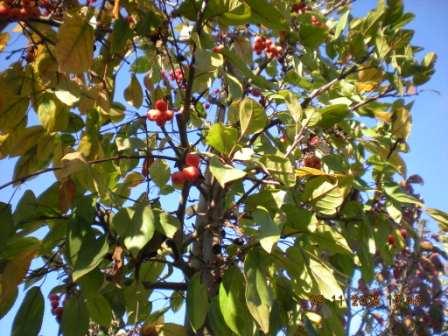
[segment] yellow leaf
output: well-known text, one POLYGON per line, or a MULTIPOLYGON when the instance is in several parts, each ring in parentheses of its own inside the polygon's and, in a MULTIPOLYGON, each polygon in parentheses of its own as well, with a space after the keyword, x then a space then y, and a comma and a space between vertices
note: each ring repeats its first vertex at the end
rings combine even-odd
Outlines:
POLYGON ((143 92, 140 84, 137 78, 134 73, 131 78, 131 81, 129 85, 125 90, 124 92, 124 96, 128 103, 129 103, 135 107, 138 108, 142 105, 143 101, 143 92))
POLYGON ((373 112, 375 117, 379 120, 385 123, 389 123, 391 120, 391 113, 384 111, 376 110, 373 112))
POLYGON ((118 19, 119 18, 120 4, 120 0, 115 0, 113 9, 112 14, 115 19, 118 19))
POLYGON ((383 73, 380 69, 372 67, 368 67, 368 68, 363 69, 358 72, 358 80, 361 82, 377 82, 381 81, 383 77, 383 73))
POLYGON ((0 33, 0 51, 3 51, 7 44, 9 40, 9 34, 5 32, 1 32, 3 33, 0 33))
POLYGON ((60 71, 72 73, 80 73, 88 70, 93 62, 94 30, 89 23, 89 17, 86 16, 79 13, 73 14, 66 13, 64 22, 60 28, 58 35, 58 41, 56 45, 56 56, 60 71))
POLYGON ((393 117, 392 132, 396 137, 402 139, 406 140, 411 132, 412 124, 412 119, 409 110, 402 106, 401 106, 394 109, 393 117))
POLYGON ((11 295, 14 295, 16 288, 24 278, 29 268, 31 262, 35 255, 37 251, 37 246, 35 246, 31 249, 29 249, 22 252, 9 261, 4 268, 1 275, 0 288, 0 302, 4 302, 8 300, 11 295))
POLYGON ((88 165, 87 161, 84 158, 80 152, 73 152, 65 155, 61 160, 62 167, 62 171, 60 175, 60 177, 66 177, 87 167, 88 165))
POLYGON ((360 92, 358 93, 363 93, 371 91, 377 87, 378 86, 378 82, 374 82, 371 81, 367 82, 357 82, 356 84, 357 90, 360 92))
POLYGON ((317 176, 324 176, 340 178, 346 176, 342 174, 329 174, 322 171, 321 170, 309 167, 302 167, 296 170, 296 176, 300 178, 300 177, 317 176))

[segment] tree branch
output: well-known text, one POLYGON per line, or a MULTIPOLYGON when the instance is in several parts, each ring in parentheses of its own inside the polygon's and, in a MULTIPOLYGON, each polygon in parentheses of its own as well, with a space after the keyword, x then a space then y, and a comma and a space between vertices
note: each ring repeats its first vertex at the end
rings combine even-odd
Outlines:
POLYGON ((146 282, 142 282, 143 286, 147 289, 154 290, 152 289, 170 290, 179 291, 183 291, 187 290, 187 285, 186 283, 166 282, 158 282, 154 283, 146 282))
MULTIPOLYGON (((18 178, 12 180, 0 186, 0 190, 1 190, 15 184, 19 183, 23 183, 28 180, 34 177, 50 172, 52 172, 64 169, 64 167, 50 167, 48 168, 42 169, 25 176, 18 178)), ((86 162, 91 165, 103 163, 111 161, 117 161, 127 159, 142 159, 146 158, 146 155, 141 155, 129 156, 123 155, 114 157, 95 160, 90 161, 86 162)), ((153 158, 176 161, 179 159, 171 157, 162 155, 152 155, 153 158)))

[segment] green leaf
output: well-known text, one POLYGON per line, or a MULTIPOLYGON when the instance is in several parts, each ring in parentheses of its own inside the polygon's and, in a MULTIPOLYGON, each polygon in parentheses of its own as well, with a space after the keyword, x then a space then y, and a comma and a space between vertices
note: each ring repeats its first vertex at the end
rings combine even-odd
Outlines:
POLYGON ((95 36, 93 27, 89 24, 90 16, 86 16, 78 12, 71 14, 66 11, 63 23, 59 29, 58 36, 58 41, 55 50, 56 58, 61 72, 78 73, 87 71, 93 63, 93 49, 95 36))
POLYGON ((243 95, 243 87, 239 79, 232 75, 228 73, 225 73, 226 82, 227 82, 229 89, 230 96, 229 98, 233 100, 235 100, 240 99, 243 95))
POLYGON ((220 185, 224 188, 227 183, 238 180, 243 178, 247 173, 239 169, 234 168, 228 164, 224 165, 218 158, 214 157, 210 161, 210 171, 216 179, 220 185))
POLYGON ((137 108, 141 107, 141 106, 143 102, 143 92, 140 84, 135 74, 133 74, 131 78, 131 81, 129 85, 125 90, 124 93, 124 97, 128 103, 137 108))
POLYGON ((269 172, 272 176, 275 179, 287 186, 293 186, 296 181, 296 177, 294 173, 293 167, 290 160, 276 155, 267 154, 263 156, 260 160, 261 162, 269 172))
MULTIPOLYGON (((320 27, 316 27, 312 25, 308 22, 301 23, 299 30, 299 39, 302 45, 303 45, 308 49, 312 50, 318 48, 325 40, 327 36, 326 30, 320 27)), ((308 17, 310 21, 310 17, 308 16, 308 17)))
POLYGON ((422 62, 422 65, 427 68, 433 67, 437 60, 437 54, 436 54, 433 52, 428 52, 425 56, 422 62))
POLYGON ((260 328, 265 334, 269 334, 270 320, 270 314, 274 299, 272 290, 269 286, 266 280, 266 274, 259 267, 263 265, 265 257, 259 249, 252 249, 246 257, 244 264, 244 270, 247 284, 245 294, 248 309, 260 328))
POLYGON ((305 186, 304 195, 304 199, 310 201, 320 213, 328 215, 334 215, 337 211, 339 206, 341 206, 344 200, 344 198, 347 192, 347 188, 344 186, 339 186, 337 179, 328 178, 323 176, 319 176, 311 179, 305 186))
POLYGON ((307 334, 307 336, 317 336, 319 335, 309 318, 308 318, 306 314, 303 316, 304 320, 304 327, 307 334))
POLYGON ((187 291, 186 303, 187 307, 187 313, 192 327, 194 331, 199 330, 205 322, 205 321, 209 307, 207 286, 201 281, 201 274, 202 273, 198 272, 190 279, 187 291))
POLYGON ((149 174, 154 183, 160 188, 162 188, 166 187, 170 177, 170 168, 168 164, 164 161, 162 160, 156 160, 150 165, 149 170, 149 174))
POLYGON ((152 283, 156 281, 164 269, 164 264, 159 262, 153 261, 145 261, 141 264, 140 269, 140 271, 139 278, 141 282, 145 282, 152 283))
POLYGON ((43 319, 44 311, 44 299, 39 287, 34 287, 29 289, 14 319, 12 329, 12 336, 31 336, 38 335, 41 328, 43 319))
POLYGON ((346 239, 335 229, 330 226, 325 224, 318 225, 318 230, 310 234, 310 239, 317 244, 320 249, 327 251, 330 255, 337 254, 344 254, 352 257, 352 251, 348 244, 346 239))
POLYGON ((154 234, 155 228, 155 222, 152 210, 150 206, 139 206, 133 209, 129 208, 123 208, 113 217, 112 224, 112 228, 123 238, 126 248, 130 250, 133 255, 136 256, 146 243, 150 241, 154 234))
POLYGON ((318 222, 313 212, 307 210, 297 206, 296 204, 283 204, 282 209, 285 213, 287 217, 286 220, 285 227, 294 231, 298 231, 305 232, 310 229, 311 226, 315 226, 318 222))
POLYGON ((281 228, 278 224, 274 222, 268 210, 264 207, 258 206, 256 210, 252 213, 255 223, 260 226, 258 234, 258 238, 263 249, 269 253, 271 253, 272 249, 275 244, 280 238, 281 232, 281 228))
POLYGON ((206 137, 206 143, 211 146, 218 151, 223 154, 229 154, 235 146, 237 142, 238 138, 238 130, 234 128, 229 127, 225 127, 222 123, 216 123, 210 128, 206 137))
POLYGON ((0 202, 0 250, 4 250, 4 246, 8 241, 12 234, 13 235, 15 231, 15 227, 13 218, 12 214, 11 205, 6 203, 0 202))
POLYGON ((97 232, 92 229, 84 222, 76 220, 70 223, 68 236, 69 252, 70 259, 73 266, 73 281, 76 281, 94 269, 100 264, 108 250, 108 243, 105 236, 97 236, 97 232))
POLYGON ((443 230, 446 231, 448 231, 448 213, 445 212, 437 209, 431 208, 427 208, 426 211, 429 215, 441 225, 443 230))
POLYGON ((120 17, 114 23, 113 30, 111 36, 111 53, 120 53, 125 51, 126 44, 129 42, 133 34, 131 29, 129 23, 126 18, 120 17))
MULTIPOLYGON (((0 319, 4 317, 10 310, 13 306, 14 305, 18 295, 18 290, 19 289, 15 288, 12 293, 3 299, 3 301, 0 301, 0 319)), ((0 283, 0 290, 2 290, 1 281, 0 283)))
POLYGON ((348 10, 343 14, 341 15, 336 26, 335 31, 333 38, 336 39, 338 39, 341 34, 344 30, 347 25, 348 20, 350 13, 350 11, 348 10))
POLYGON ((380 59, 384 59, 390 51, 391 49, 386 39, 383 35, 378 35, 375 41, 376 48, 380 59))
POLYGON ((383 187, 386 194, 392 199, 400 203, 415 204, 419 206, 423 206, 422 202, 421 202, 413 196, 409 195, 402 191, 399 185, 395 184, 386 183, 383 187))
POLYGON ((333 296, 340 297, 338 296, 343 296, 344 293, 334 275, 332 270, 326 265, 322 262, 317 260, 313 257, 309 261, 309 272, 313 279, 314 284, 316 287, 316 294, 322 295, 328 300, 333 300, 333 296))
POLYGON ((216 296, 211 299, 210 310, 208 316, 208 320, 210 324, 212 331, 217 335, 230 335, 228 336, 234 335, 234 334, 226 324, 225 322, 222 314, 219 307, 219 301, 218 296, 216 296))
POLYGON ((250 78, 254 84, 264 89, 272 89, 273 86, 271 82, 267 81, 263 76, 258 76, 251 71, 246 64, 237 53, 230 49, 224 48, 221 52, 224 56, 240 73, 240 79, 246 78, 250 78))
POLYGON ((140 56, 142 57, 138 57, 131 66, 131 71, 135 73, 144 73, 149 71, 151 67, 151 65, 149 57, 145 56, 140 56))
POLYGON ((258 21, 259 21, 264 25, 270 28, 278 30, 287 30, 289 27, 284 17, 280 11, 270 2, 266 0, 246 0, 245 2, 249 5, 252 11, 252 14, 257 16, 258 21))
POLYGON ((112 319, 112 310, 110 306, 108 301, 105 299, 103 295, 97 294, 92 296, 88 296, 86 300, 86 306, 89 313, 90 318, 94 321, 102 326, 108 327, 112 319))
POLYGON ((86 306, 83 298, 79 294, 74 296, 70 297, 64 306, 64 311, 62 317, 61 326, 62 334, 65 336, 82 336, 86 334, 88 330, 89 324, 89 319, 88 310, 86 306))
POLYGON ((160 225, 164 234, 169 238, 173 238, 175 234, 181 226, 179 220, 174 216, 163 211, 160 215, 160 225))
POLYGON ((245 287, 246 283, 244 278, 240 271, 237 267, 230 267, 225 273, 219 289, 219 308, 225 322, 230 329, 236 334, 242 336, 251 335, 253 326, 251 317, 246 305, 245 298, 245 287))
POLYGON ((303 112, 297 96, 290 91, 286 90, 282 90, 277 93, 283 97, 288 107, 289 112, 296 123, 300 121, 302 118, 303 112))
POLYGON ((238 1, 229 1, 229 11, 225 12, 219 19, 220 21, 227 25, 231 25, 246 24, 251 17, 252 12, 250 7, 246 3, 236 0, 238 1))
POLYGON ((37 110, 38 116, 41 123, 43 127, 46 131, 50 133, 56 131, 65 130, 68 124, 69 118, 69 113, 68 109, 56 100, 53 96, 49 94, 44 94, 39 99, 39 104, 37 110))
POLYGON ((239 102, 239 115, 241 131, 241 135, 256 133, 264 129, 267 124, 268 120, 264 109, 259 103, 254 100, 250 98, 245 98, 239 102))
POLYGON ((328 128, 345 119, 349 114, 349 109, 347 105, 343 104, 335 104, 319 110, 320 118, 316 125, 324 128, 328 128))

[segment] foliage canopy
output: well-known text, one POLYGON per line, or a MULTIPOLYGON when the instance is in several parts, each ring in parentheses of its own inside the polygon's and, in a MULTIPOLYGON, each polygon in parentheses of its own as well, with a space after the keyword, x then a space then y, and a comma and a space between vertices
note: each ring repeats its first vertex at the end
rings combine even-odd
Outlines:
POLYGON ((39 286, 48 273, 56 272, 61 283, 52 289, 51 304, 63 335, 115 335, 120 327, 130 335, 318 335, 347 335, 355 309, 363 311, 359 333, 384 335, 435 335, 444 332, 446 293, 443 280, 446 236, 432 235, 425 228, 422 212, 439 222, 441 231, 448 231, 448 213, 427 207, 413 189, 423 178, 408 173, 401 155, 409 151, 412 99, 432 76, 437 55, 412 44, 413 31, 405 27, 414 17, 399 0, 380 0, 376 8, 363 17, 354 17, 350 11, 351 1, 337 0, 299 2, 282 0, 190 0, 178 1, 106 0, 99 4, 49 0, 35 1, 0 1, 0 49, 10 62, 0 75, 0 159, 17 158, 12 180, 0 189, 17 188, 36 176, 53 174, 47 189, 39 195, 27 189, 14 209, 10 203, 0 203, 0 316, 6 315, 16 300, 19 285, 28 290, 14 321, 13 335, 38 335, 46 303, 39 286), (185 324, 166 323, 163 317, 186 304, 185 324), (153 298, 162 289, 164 305, 155 304, 153 298), (10 50, 16 34, 24 48, 10 50), (29 267, 36 260, 40 267, 29 267))

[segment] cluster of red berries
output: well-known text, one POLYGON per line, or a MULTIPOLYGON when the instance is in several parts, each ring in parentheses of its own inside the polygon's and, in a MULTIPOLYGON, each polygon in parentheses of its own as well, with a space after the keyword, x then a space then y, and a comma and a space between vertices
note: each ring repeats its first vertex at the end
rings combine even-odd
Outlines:
POLYGON ((304 14, 306 11, 310 10, 310 8, 306 3, 302 2, 298 3, 296 3, 292 5, 291 11, 300 15, 300 14, 304 14))
MULTIPOLYGON (((396 241, 395 236, 391 234, 389 234, 387 238, 387 241, 389 245, 394 246, 396 241)), ((403 239, 406 239, 408 236, 408 231, 406 229, 402 228, 401 230, 400 228, 400 234, 403 239)))
POLYGON ((269 58, 277 58, 281 55, 283 51, 283 47, 274 44, 273 41, 262 36, 258 36, 254 38, 253 49, 255 51, 257 55, 261 55, 264 50, 269 58))
POLYGON ((180 171, 173 173, 171 177, 173 185, 181 186, 184 185, 187 181, 193 183, 197 181, 201 175, 199 168, 200 162, 200 156, 196 154, 192 153, 188 153, 185 158, 185 163, 186 167, 185 167, 180 171))
POLYGON ((40 16, 41 14, 40 10, 36 1, 32 0, 23 0, 20 2, 12 0, 6 0, 0 4, 0 19, 5 20, 11 21, 24 20, 36 18, 40 16))
POLYGON ((312 153, 309 153, 305 155, 303 161, 303 165, 306 167, 317 169, 321 169, 321 161, 316 155, 312 153))
POLYGON ((148 120, 153 121, 155 121, 159 126, 163 126, 166 122, 173 119, 174 112, 173 111, 168 109, 168 105, 166 101, 162 99, 160 99, 156 101, 155 105, 155 109, 152 109, 147 112, 147 116, 148 120))
POLYGON ((60 306, 60 296, 54 293, 50 293, 48 297, 50 301, 52 309, 51 312, 56 318, 59 322, 61 318, 63 313, 63 308, 64 307, 60 306))

